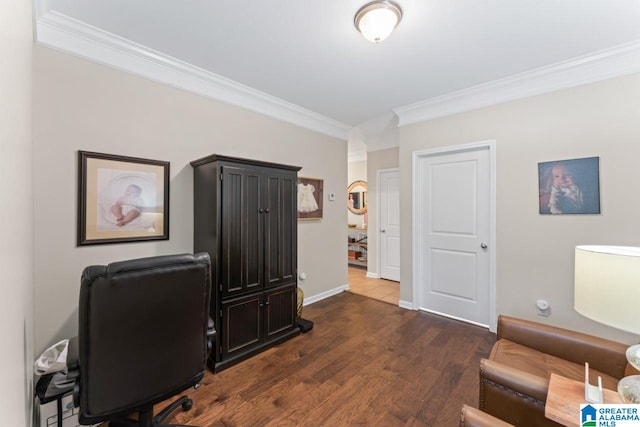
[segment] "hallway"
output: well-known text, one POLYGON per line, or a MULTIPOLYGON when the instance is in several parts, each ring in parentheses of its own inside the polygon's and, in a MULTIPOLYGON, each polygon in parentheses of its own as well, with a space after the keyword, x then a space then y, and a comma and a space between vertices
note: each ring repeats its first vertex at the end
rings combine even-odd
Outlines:
POLYGON ((366 277, 366 270, 361 268, 353 267, 348 267, 348 274, 349 292, 395 305, 399 305, 399 282, 382 279, 375 279, 366 277))

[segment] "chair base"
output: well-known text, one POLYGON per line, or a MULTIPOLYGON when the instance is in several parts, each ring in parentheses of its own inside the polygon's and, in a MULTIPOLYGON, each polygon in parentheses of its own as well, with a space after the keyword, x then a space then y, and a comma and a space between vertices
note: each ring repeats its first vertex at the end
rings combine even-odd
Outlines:
POLYGON ((163 424, 164 420, 176 410, 180 405, 185 412, 191 409, 193 405, 193 401, 186 396, 182 396, 165 408, 154 417, 153 416, 153 407, 139 412, 139 416, 137 420, 127 418, 111 421, 110 420, 109 427, 195 427, 191 426, 178 424, 163 424))

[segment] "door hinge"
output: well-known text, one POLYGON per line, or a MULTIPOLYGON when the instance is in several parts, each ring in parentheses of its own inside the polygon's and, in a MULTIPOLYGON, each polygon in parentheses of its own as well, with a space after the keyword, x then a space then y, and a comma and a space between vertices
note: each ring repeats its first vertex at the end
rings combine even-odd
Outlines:
POLYGON ((223 349, 221 345, 219 348, 219 354, 222 355, 223 353, 223 349))
POLYGON ((220 176, 220 181, 223 181, 223 174, 221 171, 220 176))
POLYGON ((220 317, 221 319, 223 315, 223 311, 221 308, 219 312, 220 317))
POLYGON ((223 290, 223 284, 221 283, 220 282, 219 287, 220 292, 224 291, 223 290))

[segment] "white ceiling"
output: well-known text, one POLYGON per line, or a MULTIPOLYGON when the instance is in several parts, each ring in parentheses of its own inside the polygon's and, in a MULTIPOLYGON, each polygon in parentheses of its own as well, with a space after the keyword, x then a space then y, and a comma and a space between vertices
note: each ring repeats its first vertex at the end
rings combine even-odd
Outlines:
MULTIPOLYGON (((364 129, 351 134, 366 141, 368 128, 385 128, 394 115, 392 110, 549 66, 604 50, 637 43, 640 39, 640 0, 396 0, 403 10, 403 19, 393 34, 379 45, 368 42, 354 29, 353 16, 367 0, 92 0, 36 0, 40 22, 46 17, 53 17, 115 35, 134 43, 136 47, 186 63, 307 111, 338 127, 364 129), (380 117, 384 124, 371 126, 380 117)), ((54 45, 43 26, 38 26, 41 43, 54 45)))

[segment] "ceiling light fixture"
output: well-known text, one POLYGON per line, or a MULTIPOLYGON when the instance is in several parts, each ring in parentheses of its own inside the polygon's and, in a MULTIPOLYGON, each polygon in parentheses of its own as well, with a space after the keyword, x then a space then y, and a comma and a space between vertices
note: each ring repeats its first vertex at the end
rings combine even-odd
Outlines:
POLYGON ((393 2, 384 0, 378 0, 369 3, 360 8, 355 16, 354 23, 357 28, 367 40, 376 43, 380 42, 388 37, 399 23, 402 17, 402 11, 400 7, 393 2))

